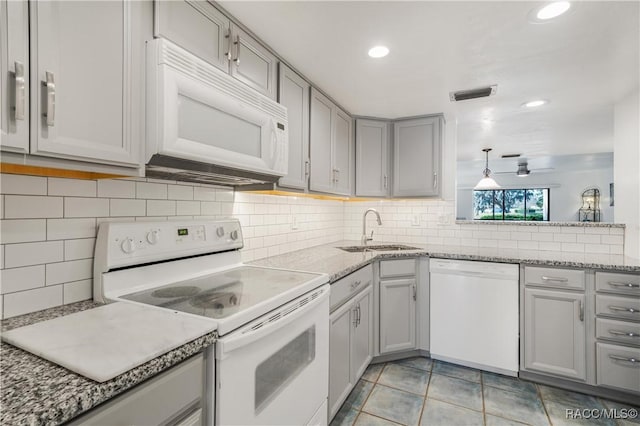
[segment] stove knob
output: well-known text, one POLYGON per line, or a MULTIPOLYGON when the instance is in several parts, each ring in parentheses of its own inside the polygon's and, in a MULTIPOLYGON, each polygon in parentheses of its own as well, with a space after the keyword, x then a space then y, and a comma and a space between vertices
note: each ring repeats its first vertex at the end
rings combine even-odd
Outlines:
POLYGON ((146 238, 149 244, 154 245, 158 243, 160 239, 160 231, 158 230, 154 230, 149 232, 148 231, 146 238))
POLYGON ((136 250, 135 243, 133 238, 127 238, 123 240, 121 244, 121 248, 123 252, 128 254, 133 252, 136 250))
POLYGON ((224 228, 222 227, 218 227, 216 230, 216 235, 219 237, 223 237, 224 235, 224 228))
POLYGON ((232 240, 237 240, 238 238, 238 231, 236 230, 234 230, 230 232, 230 236, 232 240))

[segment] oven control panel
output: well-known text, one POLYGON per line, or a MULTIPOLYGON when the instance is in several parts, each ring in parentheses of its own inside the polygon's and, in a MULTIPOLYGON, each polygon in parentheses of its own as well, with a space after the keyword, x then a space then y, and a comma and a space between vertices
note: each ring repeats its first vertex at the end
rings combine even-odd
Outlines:
POLYGON ((108 223, 101 224, 96 243, 96 262, 101 257, 107 270, 116 267, 128 266, 201 254, 213 253, 243 248, 242 233, 240 223, 236 220, 207 221, 198 220, 179 222, 168 221, 108 223))

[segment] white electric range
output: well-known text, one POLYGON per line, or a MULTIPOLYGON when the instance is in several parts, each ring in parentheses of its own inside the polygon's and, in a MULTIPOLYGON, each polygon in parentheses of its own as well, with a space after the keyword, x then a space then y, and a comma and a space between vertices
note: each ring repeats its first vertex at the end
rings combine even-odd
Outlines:
POLYGON ((240 251, 243 246, 242 230, 237 220, 212 221, 102 223, 98 232, 94 264, 94 300, 101 302, 120 301, 171 310, 178 314, 208 318, 217 325, 218 341, 207 352, 207 403, 202 424, 237 425, 280 425, 327 424, 329 315, 329 293, 328 276, 324 274, 242 265, 240 251))

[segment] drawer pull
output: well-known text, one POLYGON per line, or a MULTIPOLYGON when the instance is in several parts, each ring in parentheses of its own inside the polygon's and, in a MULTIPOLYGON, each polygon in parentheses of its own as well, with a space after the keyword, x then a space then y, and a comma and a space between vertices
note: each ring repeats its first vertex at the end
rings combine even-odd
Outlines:
POLYGON ((609 281, 608 284, 613 287, 617 287, 636 288, 640 288, 640 284, 629 283, 625 282, 615 282, 609 281))
POLYGON ((544 281, 564 282, 568 282, 569 281, 568 278, 562 277, 555 277, 543 276, 540 278, 544 281))
POLYGON ((361 282, 362 281, 358 280, 356 281, 352 283, 351 283, 350 287, 352 291, 356 289, 359 285, 360 287, 361 282))
POLYGON ((617 311, 633 313, 638 313, 639 311, 633 308, 631 308, 616 306, 611 305, 610 304, 609 309, 613 311, 617 311))
POLYGON ((579 320, 582 322, 584 322, 584 305, 582 301, 580 301, 579 304, 579 320))
POLYGON ((622 336, 636 338, 640 337, 640 334, 638 334, 631 332, 616 330, 609 330, 609 333, 618 336, 622 336))
POLYGON ((615 355, 609 355, 609 358, 613 359, 613 360, 629 362, 634 363, 640 363, 640 360, 639 360, 635 358, 628 358, 623 356, 615 355))

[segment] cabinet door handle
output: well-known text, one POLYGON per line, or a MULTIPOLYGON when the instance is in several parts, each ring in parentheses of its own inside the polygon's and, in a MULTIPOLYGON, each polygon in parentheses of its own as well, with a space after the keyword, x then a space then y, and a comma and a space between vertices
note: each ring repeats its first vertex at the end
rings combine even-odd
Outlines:
POLYGON ((15 61, 15 120, 24 120, 25 110, 25 79, 24 66, 21 62, 15 61))
POLYGON ((305 162, 305 169, 304 167, 305 178, 306 180, 309 176, 310 174, 310 161, 308 160, 306 161, 305 162))
POLYGON ((357 325, 359 326, 361 322, 361 310, 360 303, 358 303, 357 308, 357 325))
POLYGON ((640 362, 640 360, 639 360, 635 358, 628 358, 624 356, 614 355, 610 354, 609 357, 610 358, 614 360, 629 362, 634 363, 634 364, 640 362))
POLYGON ((438 174, 436 173, 434 173, 433 189, 437 189, 438 181, 438 174))
POLYGON ((387 189, 388 187, 388 179, 387 175, 384 175, 384 180, 383 178, 384 184, 383 183, 384 189, 387 189))
POLYGON ((336 178, 335 182, 338 183, 340 179, 340 171, 339 169, 335 169, 335 174, 336 178))
POLYGON ((236 36, 236 40, 234 43, 236 46, 236 57, 234 60, 235 63, 236 61, 236 65, 239 66, 240 62, 240 35, 238 35, 236 36))
POLYGON ((417 290, 416 285, 411 286, 413 287, 413 300, 416 301, 417 299, 417 290))
POLYGON ((610 282, 612 281, 608 282, 609 285, 615 287, 619 287, 636 288, 640 288, 640 284, 631 283, 623 282, 610 282))
POLYGON ((358 280, 356 281, 352 283, 351 283, 350 287, 352 291, 356 289, 361 283, 361 280, 358 280))
POLYGON ((46 119, 46 125, 50 127, 54 127, 55 117, 55 97, 56 95, 54 75, 52 72, 46 71, 45 75, 47 80, 43 82, 46 92, 46 110, 43 115, 46 119))
POLYGON ((613 311, 617 311, 633 313, 638 313, 639 311, 633 308, 622 307, 618 306, 609 305, 609 307, 608 308, 613 311))
POLYGON ((544 281, 566 282, 568 282, 568 278, 562 277, 545 276, 541 276, 541 279, 544 281))
POLYGON ((227 51, 225 55, 228 61, 231 61, 232 57, 231 50, 232 41, 231 43, 231 28, 228 28, 227 33, 225 37, 227 40, 227 51))
POLYGON ((609 333, 616 336, 620 336, 636 338, 640 338, 640 334, 638 334, 631 332, 616 330, 609 330, 609 333))
POLYGON ((582 301, 579 301, 579 318, 581 322, 584 322, 584 305, 582 301))

